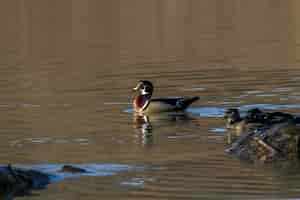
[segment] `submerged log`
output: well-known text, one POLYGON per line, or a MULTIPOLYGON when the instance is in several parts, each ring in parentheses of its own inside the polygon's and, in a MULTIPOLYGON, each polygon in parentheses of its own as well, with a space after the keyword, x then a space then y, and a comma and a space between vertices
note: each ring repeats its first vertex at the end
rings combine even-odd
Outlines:
POLYGON ((237 139, 231 143, 231 147, 226 150, 227 152, 237 156, 238 158, 252 162, 266 162, 289 161, 287 160, 294 161, 300 159, 299 149, 299 145, 300 127, 294 123, 286 122, 282 123, 274 124, 270 126, 268 125, 254 129, 250 129, 237 139))

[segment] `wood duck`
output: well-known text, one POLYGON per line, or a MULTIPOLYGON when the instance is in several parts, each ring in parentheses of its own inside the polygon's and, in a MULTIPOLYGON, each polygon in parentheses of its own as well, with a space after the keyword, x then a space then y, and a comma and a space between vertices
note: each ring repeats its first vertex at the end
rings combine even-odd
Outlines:
POLYGON ((183 111, 191 104, 195 101, 199 99, 199 97, 185 98, 180 97, 176 98, 150 98, 152 97, 153 89, 154 89, 153 85, 150 81, 144 80, 140 80, 142 81, 139 81, 135 88, 133 88, 134 91, 138 91, 139 95, 135 97, 133 104, 135 112, 142 113, 151 113, 166 112, 179 111, 183 111))
POLYGON ((262 123, 266 125, 271 125, 285 122, 298 123, 299 123, 299 118, 291 114, 282 112, 264 112, 258 109, 259 108, 255 108, 248 111, 246 117, 245 117, 248 122, 255 122, 262 123))
POLYGON ((226 110, 224 118, 226 119, 226 128, 230 129, 234 129, 241 133, 242 132, 249 130, 249 128, 256 128, 260 126, 272 126, 270 125, 286 122, 293 123, 295 124, 300 122, 299 118, 292 115, 292 114, 280 112, 264 112, 257 108, 252 109, 248 110, 245 117, 244 118, 240 117, 240 114, 238 109, 233 108, 226 110))
POLYGON ((226 128, 229 129, 236 130, 236 135, 240 136, 242 133, 247 131, 253 128, 256 128, 263 125, 264 124, 260 121, 255 119, 254 116, 248 116, 248 115, 244 118, 241 117, 238 109, 233 108, 229 108, 225 113, 224 117, 226 121, 226 128), (251 118, 252 117, 254 118, 251 118))

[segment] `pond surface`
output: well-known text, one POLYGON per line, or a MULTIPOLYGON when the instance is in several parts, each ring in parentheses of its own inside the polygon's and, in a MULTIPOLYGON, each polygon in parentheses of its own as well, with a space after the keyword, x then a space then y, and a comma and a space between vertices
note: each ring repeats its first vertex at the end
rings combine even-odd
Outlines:
POLYGON ((35 190, 31 195, 14 199, 47 200, 59 199, 68 200, 80 199, 89 200, 135 199, 140 200, 160 199, 292 199, 300 197, 300 170, 297 163, 284 163, 279 166, 262 166, 245 163, 225 153, 227 147, 223 116, 225 109, 233 107, 240 108, 243 112, 250 108, 257 107, 268 110, 277 110, 300 114, 300 91, 299 44, 300 38, 299 13, 300 1, 272 1, 268 0, 252 1, 186 0, 87 0, 42 0, 10 0, 1 3, 0 12, 0 166, 10 163, 16 166, 36 169, 56 174, 53 184, 42 190, 35 190), (155 87, 154 96, 199 96, 200 100, 194 103, 185 114, 135 116, 132 110, 132 89, 141 78, 152 81, 155 87), (91 173, 76 175, 55 172, 65 164, 71 164, 85 169, 91 173))
POLYGON ((262 66, 249 68, 227 67, 195 67, 172 63, 131 65, 133 66, 108 68, 87 66, 77 70, 64 71, 62 65, 53 63, 37 68, 18 65, 0 68, 0 112, 0 164, 11 163, 51 172, 63 164, 74 164, 96 172, 88 176, 66 176, 61 180, 50 185, 44 190, 34 191, 32 195, 19 199, 71 199, 84 199, 95 200, 100 198, 109 199, 267 199, 297 198, 300 194, 300 173, 297 165, 269 166, 257 166, 242 162, 224 152, 227 145, 223 117, 224 109, 232 107, 238 107, 245 111, 253 107, 271 110, 278 110, 300 114, 300 90, 299 85, 300 69, 271 68, 262 66), (133 115, 131 103, 133 96, 131 89, 139 79, 152 80, 155 86, 154 96, 200 96, 200 100, 192 105, 185 114, 159 115, 140 117, 133 115))

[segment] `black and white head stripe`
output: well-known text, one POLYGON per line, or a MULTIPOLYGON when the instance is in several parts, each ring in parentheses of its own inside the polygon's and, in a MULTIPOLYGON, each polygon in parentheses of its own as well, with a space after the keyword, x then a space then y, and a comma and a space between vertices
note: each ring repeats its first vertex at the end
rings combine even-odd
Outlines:
POLYGON ((146 80, 142 80, 140 81, 139 81, 137 85, 134 89, 135 90, 140 90, 141 94, 143 95, 152 94, 153 90, 153 86, 151 82, 146 80))

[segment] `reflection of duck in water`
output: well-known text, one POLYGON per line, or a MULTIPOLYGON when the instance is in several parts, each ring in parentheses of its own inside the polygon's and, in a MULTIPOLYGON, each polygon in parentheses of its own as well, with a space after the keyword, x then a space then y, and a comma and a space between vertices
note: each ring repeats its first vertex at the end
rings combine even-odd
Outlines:
POLYGON ((137 130, 139 136, 141 136, 142 143, 145 145, 146 144, 151 144, 153 141, 153 135, 154 127, 158 128, 159 127, 163 127, 168 126, 166 127, 173 126, 175 122, 177 124, 175 125, 180 125, 180 122, 186 123, 188 121, 194 119, 186 114, 187 113, 181 112, 173 112, 175 113, 170 112, 167 112, 163 113, 154 113, 150 115, 148 115, 140 113, 135 113, 134 116, 134 129, 137 130))
MULTIPOLYGON (((134 129, 137 130, 138 133, 137 134, 138 138, 141 138, 141 143, 144 145, 150 144, 153 142, 152 133, 152 126, 149 120, 148 116, 142 114, 136 113, 134 115, 134 129)), ((140 141, 139 142, 140 144, 140 141)))
POLYGON ((180 97, 176 98, 150 98, 152 97, 153 89, 154 89, 153 85, 150 81, 142 80, 143 81, 139 81, 137 85, 133 90, 139 92, 139 95, 135 97, 134 102, 134 108, 135 112, 144 113, 154 113, 163 112, 178 111, 182 111, 184 110, 191 104, 195 101, 199 99, 199 97, 185 98, 180 97))
POLYGON ((143 135, 145 135, 147 137, 152 135, 152 126, 149 120, 149 117, 145 115, 137 114, 135 114, 134 117, 134 128, 136 129, 140 129, 142 131, 143 135))

